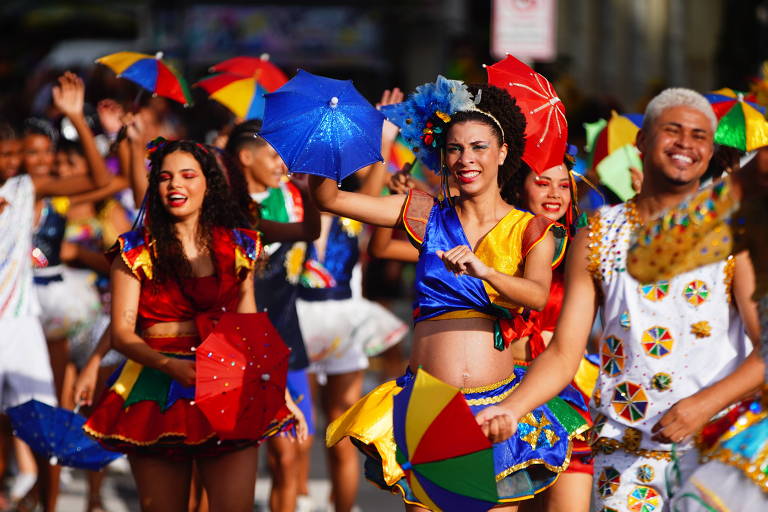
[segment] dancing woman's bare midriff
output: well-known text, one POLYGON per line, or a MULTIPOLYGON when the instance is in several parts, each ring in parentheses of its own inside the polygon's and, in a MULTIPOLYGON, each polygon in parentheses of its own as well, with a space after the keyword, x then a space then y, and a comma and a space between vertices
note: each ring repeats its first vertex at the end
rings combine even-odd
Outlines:
POLYGON ((197 328, 194 321, 171 322, 160 322, 143 329, 141 333, 142 338, 153 337, 178 337, 197 336, 198 334, 197 328))
POLYGON ((422 321, 416 324, 414 332, 414 344, 409 364, 413 372, 420 366, 436 377, 456 387, 478 387, 487 385, 509 378, 513 372, 515 360, 528 360, 527 349, 527 338, 522 338, 513 342, 507 350, 499 351, 494 348, 494 321, 483 318, 422 321))

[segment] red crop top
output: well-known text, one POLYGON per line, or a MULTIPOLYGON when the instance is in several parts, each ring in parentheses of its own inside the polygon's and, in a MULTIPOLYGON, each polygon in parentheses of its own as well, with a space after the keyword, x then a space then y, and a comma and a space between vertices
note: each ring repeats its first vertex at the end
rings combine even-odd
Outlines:
POLYGON ((141 288, 138 311, 138 328, 143 329, 160 322, 176 322, 192 320, 201 313, 215 311, 233 311, 237 308, 241 282, 254 266, 262 247, 258 233, 249 230, 237 229, 213 228, 213 250, 215 255, 216 275, 185 279, 181 285, 173 280, 161 283, 154 281, 150 249, 153 243, 145 230, 134 230, 119 236, 116 245, 107 253, 112 259, 119 254, 132 272, 141 282, 141 288))

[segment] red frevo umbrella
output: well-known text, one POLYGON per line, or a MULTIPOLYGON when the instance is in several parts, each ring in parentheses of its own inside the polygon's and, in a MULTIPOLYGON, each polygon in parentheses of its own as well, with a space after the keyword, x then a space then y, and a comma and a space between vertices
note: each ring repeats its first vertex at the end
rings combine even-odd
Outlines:
POLYGON ((212 331, 198 325, 204 340, 196 351, 196 382, 195 401, 221 439, 261 439, 274 421, 287 415, 284 396, 288 366, 289 350, 265 313, 244 314, 232 313, 222 313, 212 331))
POLYGON ((269 92, 273 92, 279 88, 288 81, 288 77, 276 66, 270 62, 268 54, 264 54, 259 57, 238 56, 219 63, 209 68, 210 72, 215 73, 227 72, 245 78, 252 78, 269 92))
POLYGON ((548 80, 515 57, 508 55, 505 59, 487 67, 488 83, 507 90, 516 101, 526 118, 526 141, 523 159, 533 170, 539 174, 552 167, 562 164, 566 150, 568 133, 565 109, 554 88, 548 80))

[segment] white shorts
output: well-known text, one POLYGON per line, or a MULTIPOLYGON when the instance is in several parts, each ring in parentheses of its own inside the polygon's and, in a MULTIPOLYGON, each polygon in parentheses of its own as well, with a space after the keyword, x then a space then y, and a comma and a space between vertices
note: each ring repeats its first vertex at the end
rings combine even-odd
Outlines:
MULTIPOLYGON (((101 338, 101 337, 110 325, 111 319, 109 315, 105 314, 100 314, 90 328, 81 331, 70 339, 70 359, 78 369, 82 369, 88 361, 101 338)), ((122 354, 111 348, 102 359, 100 367, 114 366, 122 362, 125 358, 122 354)))
POLYGON ((40 284, 36 281, 35 288, 41 308, 40 320, 46 338, 50 340, 73 337, 82 331, 90 329, 101 311, 101 304, 99 296, 92 279, 93 272, 69 268, 62 265, 35 270, 35 277, 39 280, 52 279, 45 284, 40 284))
POLYGON ((20 318, 8 318, 0 320, 0 412, 4 412, 7 408, 21 404, 31 399, 35 399, 50 405, 56 405, 56 397, 53 384, 53 377, 46 343, 38 317, 22 317, 20 318))
POLYGON ((335 375, 362 370, 368 367, 368 356, 377 354, 400 341, 407 332, 408 327, 390 312, 378 304, 362 298, 352 298, 343 300, 313 301, 297 300, 297 309, 302 333, 310 362, 309 371, 316 374, 335 375))

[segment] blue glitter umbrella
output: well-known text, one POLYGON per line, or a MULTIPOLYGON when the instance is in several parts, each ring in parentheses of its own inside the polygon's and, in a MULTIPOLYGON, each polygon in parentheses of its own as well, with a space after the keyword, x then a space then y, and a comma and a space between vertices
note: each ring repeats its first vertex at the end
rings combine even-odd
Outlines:
POLYGON ((291 172, 313 174, 340 181, 366 165, 383 160, 380 150, 382 126, 384 118, 354 87, 351 81, 337 80, 318 76, 299 69, 296 76, 275 92, 265 95, 266 104, 261 135, 280 155, 291 172))
POLYGON ((33 451, 49 457, 52 464, 91 470, 99 470, 117 458, 121 458, 122 454, 105 450, 97 442, 86 435, 82 429, 85 418, 73 411, 50 406, 36 400, 31 400, 20 405, 7 409, 15 434, 27 443, 33 451))

